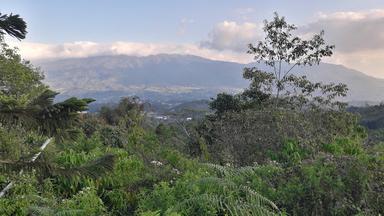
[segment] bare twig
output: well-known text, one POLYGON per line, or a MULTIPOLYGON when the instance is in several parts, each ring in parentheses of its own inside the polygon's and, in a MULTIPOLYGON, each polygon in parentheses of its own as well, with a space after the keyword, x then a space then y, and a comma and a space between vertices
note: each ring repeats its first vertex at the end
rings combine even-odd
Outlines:
MULTIPOLYGON (((43 144, 40 148, 40 151, 33 156, 29 162, 34 162, 40 155, 44 149, 45 149, 52 139, 53 138, 48 138, 43 144)), ((2 198, 7 192, 8 191, 13 187, 14 183, 14 182, 11 181, 0 193, 0 198, 2 198)), ((23 173, 23 170, 22 170, 18 173, 21 174, 23 173)))

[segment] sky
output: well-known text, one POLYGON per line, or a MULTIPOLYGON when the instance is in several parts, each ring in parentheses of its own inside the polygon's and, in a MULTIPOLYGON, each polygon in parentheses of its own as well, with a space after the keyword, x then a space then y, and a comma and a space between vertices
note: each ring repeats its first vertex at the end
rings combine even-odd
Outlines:
POLYGON ((332 58, 325 59, 326 62, 341 64, 360 71, 372 76, 384 78, 384 18, 384 0, 323 0, 319 1, 297 0, 146 0, 135 1, 130 0, 0 0, 2 13, 9 13, 20 14, 28 24, 28 35, 24 41, 8 40, 11 45, 19 47, 21 53, 24 58, 33 60, 38 59, 78 57, 83 57, 99 55, 116 55, 121 54, 142 56, 161 53, 193 54, 212 59, 246 63, 252 60, 252 56, 246 54, 246 45, 264 39, 262 30, 263 20, 272 18, 275 11, 286 17, 287 21, 298 26, 298 35, 310 35, 324 29, 326 42, 336 45, 335 53, 332 58))

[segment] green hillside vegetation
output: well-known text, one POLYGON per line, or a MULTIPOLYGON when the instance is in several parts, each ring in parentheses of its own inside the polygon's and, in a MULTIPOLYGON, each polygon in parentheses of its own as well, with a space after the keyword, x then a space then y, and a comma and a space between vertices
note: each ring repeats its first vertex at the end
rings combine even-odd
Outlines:
MULTIPOLYGON (((295 66, 309 66, 319 64, 322 58, 332 55, 333 46, 326 45, 322 32, 307 41, 293 35, 296 26, 287 23, 284 18, 275 14, 274 20, 264 22, 265 40, 249 46, 249 54, 254 56, 256 61, 264 62, 269 70, 260 70, 256 67, 244 68, 243 77, 250 82, 249 87, 239 94, 220 93, 208 104, 212 110, 201 116, 206 107, 206 101, 182 105, 173 110, 173 121, 156 124, 146 115, 145 106, 137 97, 125 97, 114 107, 102 107, 98 113, 86 113, 88 106, 94 100, 86 98, 71 98, 55 104, 54 99, 57 94, 44 85, 42 72, 26 61, 13 49, 2 42, 0 58, 0 215, 140 215, 144 216, 219 215, 379 215, 384 213, 384 143, 380 141, 367 145, 368 135, 367 129, 359 123, 360 116, 346 110, 346 104, 338 100, 347 94, 347 86, 343 84, 328 84, 311 82, 304 76, 295 75, 295 66), (201 118, 186 120, 189 115, 197 112, 201 118), (281 64, 293 65, 289 70, 282 69, 281 64), (183 109, 192 106, 193 110, 183 109)), ((7 34, 22 40, 26 35, 26 24, 18 15, 0 15, 1 42, 7 34)))

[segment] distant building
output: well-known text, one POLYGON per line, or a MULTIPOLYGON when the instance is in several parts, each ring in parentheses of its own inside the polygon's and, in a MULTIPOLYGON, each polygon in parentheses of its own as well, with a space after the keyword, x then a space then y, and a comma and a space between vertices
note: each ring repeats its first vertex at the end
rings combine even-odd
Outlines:
POLYGON ((163 120, 167 120, 168 118, 168 116, 155 116, 155 119, 163 120))

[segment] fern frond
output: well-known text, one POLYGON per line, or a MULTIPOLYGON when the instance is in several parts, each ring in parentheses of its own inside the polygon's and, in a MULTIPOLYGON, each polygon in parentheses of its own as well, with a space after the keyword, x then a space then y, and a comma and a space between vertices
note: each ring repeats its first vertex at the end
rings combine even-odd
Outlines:
POLYGON ((115 162, 115 156, 111 154, 108 154, 101 157, 82 166, 77 167, 73 168, 63 169, 65 168, 55 169, 54 168, 53 173, 56 175, 69 177, 74 176, 87 176, 93 178, 98 178, 100 177, 109 171, 113 170, 115 162))
POLYGON ((81 215, 85 215, 88 213, 84 210, 78 209, 65 209, 67 210, 62 210, 58 211, 53 215, 56 216, 64 216, 81 215))
POLYGON ((28 215, 35 216, 61 216, 80 215, 86 215, 87 212, 85 210, 75 209, 70 209, 58 210, 54 208, 50 207, 42 206, 30 206, 28 210, 28 215))
POLYGON ((216 165, 218 164, 205 163, 204 165, 209 168, 215 171, 218 176, 225 177, 243 176, 247 176, 248 177, 253 175, 257 167, 249 166, 248 166, 237 168, 226 166, 216 165))
POLYGON ((52 208, 48 207, 34 206, 30 206, 28 209, 28 215, 35 216, 42 216, 55 215, 55 211, 52 208))
MULTIPOLYGON (((240 215, 238 216, 247 215, 278 215, 279 210, 275 204, 271 201, 247 186, 239 185, 235 183, 230 179, 215 177, 208 177, 204 178, 201 178, 195 181, 191 182, 191 185, 196 186, 201 194, 192 197, 181 202, 166 211, 166 215, 172 212, 176 212, 184 214, 188 214, 188 211, 199 208, 200 205, 209 203, 209 206, 214 208, 217 212, 217 214, 230 215, 240 215)), ((222 171, 227 172, 228 170, 221 168, 223 167, 217 166, 222 171)))
POLYGON ((207 203, 211 206, 218 211, 215 213, 220 213, 225 215, 234 216, 244 216, 248 215, 250 216, 254 216, 279 215, 266 207, 258 205, 254 203, 250 204, 249 202, 245 202, 241 200, 234 200, 220 195, 212 194, 200 194, 202 195, 195 196, 189 199, 185 200, 170 208, 165 212, 165 215, 168 215, 172 213, 183 213, 188 214, 188 210, 192 208, 197 207, 202 203, 207 203))
POLYGON ((250 203, 255 203, 259 206, 266 206, 271 209, 276 211, 280 211, 279 210, 275 203, 263 196, 257 192, 253 190, 248 186, 246 186, 240 185, 239 188, 241 191, 245 192, 247 198, 246 199, 250 201, 252 202, 250 203))
POLYGON ((232 180, 239 176, 248 177, 253 176, 257 167, 250 167, 252 166, 237 168, 207 163, 206 166, 214 171, 219 177, 210 177, 198 179, 193 183, 201 189, 207 189, 203 191, 206 194, 219 194, 225 197, 221 204, 226 206, 226 211, 231 212, 229 215, 277 215, 279 211, 278 207, 273 202, 247 186, 237 184, 232 180))

